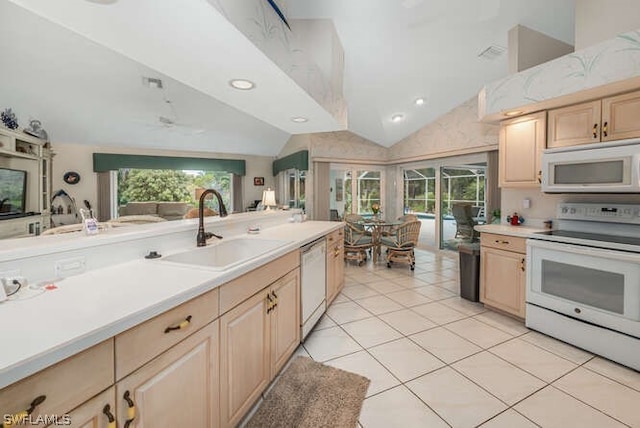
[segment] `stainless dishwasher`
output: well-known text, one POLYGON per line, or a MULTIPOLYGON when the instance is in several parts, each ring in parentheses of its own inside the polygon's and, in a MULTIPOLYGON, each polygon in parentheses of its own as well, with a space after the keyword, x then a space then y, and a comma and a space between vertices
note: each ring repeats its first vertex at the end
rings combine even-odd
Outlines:
POLYGON ((313 327, 325 312, 326 308, 326 246, 324 237, 308 244, 301 248, 301 333, 302 341, 306 337, 313 327))

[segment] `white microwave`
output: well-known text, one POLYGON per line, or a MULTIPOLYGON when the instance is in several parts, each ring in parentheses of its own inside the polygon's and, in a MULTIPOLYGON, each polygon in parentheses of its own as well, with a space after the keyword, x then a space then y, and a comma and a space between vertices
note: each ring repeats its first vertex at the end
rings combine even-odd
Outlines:
POLYGON ((541 191, 548 193, 640 193, 640 138, 609 143, 601 143, 544 150, 542 156, 542 172, 541 191))

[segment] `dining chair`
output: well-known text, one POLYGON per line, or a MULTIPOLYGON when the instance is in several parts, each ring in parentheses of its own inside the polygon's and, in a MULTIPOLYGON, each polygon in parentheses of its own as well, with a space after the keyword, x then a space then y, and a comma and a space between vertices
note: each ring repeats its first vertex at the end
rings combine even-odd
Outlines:
POLYGON ((418 243, 420 229, 422 223, 418 220, 403 223, 397 228, 395 234, 390 236, 381 237, 381 244, 387 247, 387 267, 391 268, 393 262, 399 262, 408 263, 412 271, 415 269, 415 256, 414 249, 418 243))
POLYGON ((350 260, 356 260, 360 266, 367 259, 367 251, 373 247, 373 241, 372 236, 362 229, 357 228, 355 223, 346 222, 344 228, 344 257, 345 261, 350 260))

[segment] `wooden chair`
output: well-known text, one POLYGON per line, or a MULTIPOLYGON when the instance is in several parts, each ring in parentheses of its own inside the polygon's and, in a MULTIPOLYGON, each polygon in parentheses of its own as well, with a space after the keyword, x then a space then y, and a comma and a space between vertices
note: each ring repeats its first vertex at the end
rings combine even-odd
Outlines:
POLYGON ((390 268, 393 262, 399 262, 408 263, 412 271, 415 269, 415 258, 414 249, 418 242, 421 225, 420 220, 406 222, 398 227, 394 235, 381 238, 381 244, 387 246, 387 267, 390 268))
POLYGON ((344 257, 345 261, 350 260, 356 260, 360 266, 367 258, 367 250, 370 250, 373 246, 373 240, 370 234, 369 235, 363 230, 358 228, 352 223, 347 222, 344 227, 344 257))
POLYGON ((404 222, 414 221, 418 221, 419 220, 416 214, 406 214, 397 218, 399 219, 397 220, 404 222))
POLYGON ((478 240, 480 234, 474 228, 477 224, 473 216, 472 203, 454 203, 452 206, 452 213, 456 222, 456 231, 455 238, 460 238, 469 242, 474 242, 478 240))

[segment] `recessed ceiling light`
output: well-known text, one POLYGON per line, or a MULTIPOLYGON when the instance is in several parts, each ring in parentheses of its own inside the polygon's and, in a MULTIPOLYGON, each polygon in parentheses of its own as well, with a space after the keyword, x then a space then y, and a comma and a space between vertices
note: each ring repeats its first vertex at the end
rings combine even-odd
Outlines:
POLYGON ((391 117, 391 121, 395 123, 396 123, 400 122, 404 120, 404 115, 402 114, 395 114, 391 117))
POLYGON ((290 119, 294 122, 299 123, 303 123, 308 122, 308 118, 299 116, 295 117, 293 117, 290 119))
POLYGON ((418 106, 421 106, 425 104, 425 99, 423 98, 418 98, 415 100, 415 104, 418 106))
POLYGON ((524 111, 518 110, 514 111, 509 111, 504 113, 504 114, 506 117, 510 117, 517 116, 523 113, 524 113, 524 111))
POLYGON ((250 90, 255 88, 255 84, 252 82, 248 80, 244 79, 234 79, 229 82, 229 83, 233 88, 241 90, 250 90))

